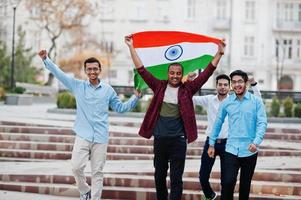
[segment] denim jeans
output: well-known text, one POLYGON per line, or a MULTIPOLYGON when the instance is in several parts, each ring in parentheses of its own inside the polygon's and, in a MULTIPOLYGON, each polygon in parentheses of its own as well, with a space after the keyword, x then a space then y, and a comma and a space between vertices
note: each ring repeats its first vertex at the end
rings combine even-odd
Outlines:
POLYGON ((224 160, 225 149, 226 143, 226 139, 224 139, 220 142, 215 144, 215 157, 213 158, 211 158, 209 157, 207 152, 209 147, 209 138, 207 137, 206 141, 203 148, 203 151, 201 159, 201 164, 199 174, 199 180, 202 187, 203 192, 206 198, 210 198, 214 195, 214 191, 213 191, 209 182, 210 175, 214 164, 216 156, 218 155, 220 156, 220 160, 221 170, 224 160))
POLYGON ((183 188, 183 184, 182 177, 184 171, 186 154, 187 147, 187 143, 185 138, 181 136, 177 137, 171 138, 170 137, 154 138, 154 154, 155 180, 157 200, 168 200, 168 192, 166 182, 167 172, 170 164, 170 200, 181 200, 183 188))

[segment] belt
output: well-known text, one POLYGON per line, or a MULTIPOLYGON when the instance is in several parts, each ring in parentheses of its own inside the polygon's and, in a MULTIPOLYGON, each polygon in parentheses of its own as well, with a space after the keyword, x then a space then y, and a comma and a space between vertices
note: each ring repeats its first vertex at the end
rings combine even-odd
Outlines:
POLYGON ((223 138, 225 139, 216 139, 215 143, 218 144, 222 144, 226 143, 227 139, 228 138, 223 138))
MULTIPOLYGON (((216 139, 215 144, 225 144, 227 142, 227 138, 222 138, 224 139, 216 139)), ((209 142, 209 138, 207 135, 207 139, 209 142)))

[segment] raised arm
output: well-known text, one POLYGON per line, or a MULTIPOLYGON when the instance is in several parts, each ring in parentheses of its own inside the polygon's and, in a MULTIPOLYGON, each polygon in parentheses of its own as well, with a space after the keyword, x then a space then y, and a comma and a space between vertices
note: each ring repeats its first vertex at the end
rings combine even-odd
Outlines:
POLYGON ((199 74, 199 76, 192 81, 188 81, 188 83, 187 84, 190 89, 192 94, 195 94, 202 86, 202 85, 206 83, 206 82, 213 73, 217 66, 220 60, 224 53, 225 45, 226 47, 225 40, 226 39, 222 39, 218 46, 218 50, 212 61, 208 65, 203 72, 199 74))
POLYGON ((47 55, 47 51, 45 50, 41 50, 38 54, 44 63, 45 67, 50 71, 51 71, 56 78, 60 81, 71 91, 73 91, 76 86, 76 81, 73 77, 69 76, 65 73, 56 65, 49 59, 47 55))
POLYGON ((125 42, 129 48, 131 56, 132 59, 136 69, 138 69, 142 67, 143 65, 143 64, 138 55, 136 51, 133 46, 133 42, 132 35, 127 35, 129 36, 125 36, 125 42))
POLYGON ((146 70, 135 49, 133 45, 133 40, 132 35, 127 35, 129 36, 125 36, 125 42, 129 48, 131 56, 132 59, 136 69, 140 75, 149 87, 154 91, 157 89, 160 83, 160 80, 159 80, 152 75, 151 73, 146 70))
POLYGON ((249 82, 251 86, 252 91, 253 89, 253 94, 258 97, 261 98, 261 93, 257 85, 257 83, 253 77, 251 77, 250 79, 249 77, 249 82))
POLYGON ((213 59, 211 62, 213 66, 214 64, 215 68, 218 64, 221 58, 224 54, 225 46, 226 46, 225 39, 222 39, 218 46, 218 50, 213 59))

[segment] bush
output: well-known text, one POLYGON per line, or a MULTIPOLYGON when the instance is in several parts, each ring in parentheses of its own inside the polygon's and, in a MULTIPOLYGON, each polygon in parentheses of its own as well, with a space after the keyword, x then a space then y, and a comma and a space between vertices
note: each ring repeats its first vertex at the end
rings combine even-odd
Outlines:
POLYGON ((204 110, 203 112, 203 107, 199 105, 196 105, 195 108, 195 113, 199 115, 203 114, 204 110))
POLYGON ((294 113, 295 117, 301 118, 301 103, 300 103, 296 104, 296 105, 294 109, 294 113))
POLYGON ((293 101, 291 97, 286 97, 283 102, 284 109, 284 113, 286 117, 292 117, 293 115, 293 105, 294 105, 293 101))
POLYGON ((57 107, 60 108, 70 108, 75 109, 76 107, 76 102, 75 98, 71 93, 67 92, 62 92, 58 94, 57 103, 57 107))
POLYGON ((270 115, 274 117, 278 117, 280 112, 280 102, 278 98, 277 97, 273 97, 271 106, 270 115))
POLYGON ((21 87, 16 87, 14 90, 15 93, 19 94, 23 94, 26 90, 25 88, 21 87))
POLYGON ((3 100, 5 96, 5 89, 2 87, 0 87, 0 100, 3 100))

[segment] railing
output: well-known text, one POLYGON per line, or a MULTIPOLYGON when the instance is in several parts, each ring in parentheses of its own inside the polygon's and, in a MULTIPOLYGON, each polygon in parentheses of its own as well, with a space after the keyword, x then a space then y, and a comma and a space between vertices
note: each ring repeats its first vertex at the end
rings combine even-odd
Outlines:
MULTIPOLYGON (((290 97, 292 98, 294 102, 301 102, 301 92, 289 91, 275 91, 261 90, 262 98, 265 99, 271 99, 276 96, 280 99, 283 99, 289 96, 290 97)), ((134 92, 134 87, 130 86, 113 86, 113 87, 117 93, 119 93, 127 95, 132 95, 134 92)), ((198 95, 202 95, 215 94, 217 90, 213 89, 201 89, 198 93, 198 95)), ((152 94, 152 91, 149 89, 144 92, 146 94, 152 94)))

